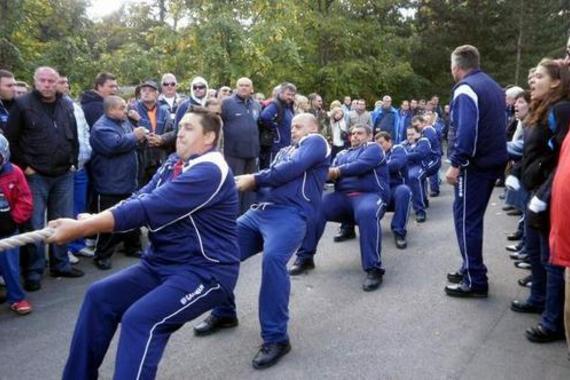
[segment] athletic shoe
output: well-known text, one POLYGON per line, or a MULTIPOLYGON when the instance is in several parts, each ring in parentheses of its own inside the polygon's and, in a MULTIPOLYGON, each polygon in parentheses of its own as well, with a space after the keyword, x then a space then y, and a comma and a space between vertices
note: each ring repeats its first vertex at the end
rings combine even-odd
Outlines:
POLYGON ((69 260, 69 261, 71 264, 75 264, 79 263, 80 260, 70 251, 67 252, 67 253, 69 260))
POLYGON ((16 302, 10 305, 10 309, 19 315, 26 315, 32 312, 32 305, 25 299, 18 302, 16 302))

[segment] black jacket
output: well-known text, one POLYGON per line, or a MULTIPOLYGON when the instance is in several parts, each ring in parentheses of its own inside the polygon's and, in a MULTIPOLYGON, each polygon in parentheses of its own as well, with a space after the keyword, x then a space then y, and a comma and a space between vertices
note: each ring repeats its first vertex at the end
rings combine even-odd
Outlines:
POLYGON ((69 171, 72 165, 77 167, 77 163, 79 147, 76 122, 74 116, 72 105, 58 94, 55 102, 52 116, 41 100, 41 94, 35 90, 30 93, 21 97, 17 98, 8 118, 5 133, 11 147, 12 161, 23 169, 30 167, 42 175, 51 176, 59 176, 69 171))
POLYGON ((90 129, 100 117, 104 115, 103 97, 93 90, 88 90, 81 95, 80 102, 87 122, 90 129))

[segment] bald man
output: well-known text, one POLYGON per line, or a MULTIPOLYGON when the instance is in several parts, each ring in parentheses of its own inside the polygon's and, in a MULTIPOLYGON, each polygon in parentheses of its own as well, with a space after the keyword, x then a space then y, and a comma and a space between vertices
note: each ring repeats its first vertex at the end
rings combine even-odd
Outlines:
MULTIPOLYGON (((77 167, 79 146, 76 122, 72 105, 57 92, 58 72, 50 67, 38 67, 34 74, 34 91, 16 99, 7 123, 5 134, 9 141, 12 154, 12 162, 19 166, 24 172, 33 194, 33 212, 31 223, 33 229, 43 229, 46 211, 49 219, 73 216, 73 174, 77 167)), ((31 248, 23 258, 24 287, 29 291, 40 290, 45 263, 43 244, 38 242, 35 250, 31 248)), ((71 267, 67 253, 67 245, 54 245, 50 247, 49 264, 52 277, 79 277, 83 275, 83 271, 71 267)))
MULTIPOLYGON (((252 80, 244 77, 237 80, 236 87, 236 93, 224 99, 222 105, 222 112, 224 143, 223 152, 227 163, 235 175, 241 175, 254 173, 257 170, 258 158, 260 150, 259 139, 259 134, 257 122, 261 111, 261 105, 252 98, 253 88, 252 80)), ((240 214, 245 213, 254 200, 254 194, 251 192, 240 193, 240 214)))
POLYGON ((382 100, 382 106, 376 109, 372 114, 373 131, 373 135, 381 131, 389 132, 391 136, 398 136, 399 113, 392 105, 392 99, 389 95, 385 95, 382 100))
MULTIPOLYGON (((288 261, 301 244, 306 234, 308 221, 316 217, 321 200, 321 195, 328 172, 330 157, 330 148, 322 135, 318 134, 318 123, 314 116, 307 113, 293 117, 291 130, 292 144, 280 150, 268 169, 256 173, 236 177, 237 186, 240 191, 256 189, 263 195, 263 200, 255 204, 243 215, 238 219, 238 237, 242 262, 263 250, 261 286, 259 300, 259 314, 261 326, 261 335, 264 343, 252 362, 253 368, 260 369, 272 366, 291 349, 287 330, 290 281, 286 266, 288 261)), ((195 327, 195 335, 205 335, 213 333, 223 328, 233 327, 238 324, 235 305, 233 302, 217 308, 201 323, 195 327)))
MULTIPOLYGON (((93 151, 90 164, 91 172, 92 187, 96 198, 97 212, 101 212, 130 197, 138 187, 137 178, 139 160, 137 156, 138 143, 143 141, 147 132, 146 128, 141 126, 135 129, 127 119, 127 104, 123 99, 117 96, 112 95, 104 98, 104 114, 92 127, 90 141, 93 151)), ((95 249, 94 264, 99 270, 106 270, 111 269, 111 258, 117 245, 122 241, 124 245, 127 256, 132 256, 141 249, 138 229, 134 229, 126 233, 118 234, 103 233, 98 235, 95 249)))

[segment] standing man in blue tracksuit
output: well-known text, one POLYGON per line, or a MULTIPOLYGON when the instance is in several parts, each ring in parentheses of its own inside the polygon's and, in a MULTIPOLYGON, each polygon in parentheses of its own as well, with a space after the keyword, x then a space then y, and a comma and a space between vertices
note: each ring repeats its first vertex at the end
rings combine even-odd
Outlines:
POLYGON ((394 145, 392 138, 389 133, 381 131, 375 137, 376 142, 383 148, 386 156, 390 179, 390 199, 388 203, 387 211, 394 211, 391 226, 394 236, 396 247, 399 249, 405 249, 407 245, 406 237, 407 233, 406 229, 409 211, 411 205, 412 191, 406 183, 408 170, 407 153, 404 147, 400 145, 394 145))
MULTIPOLYGON (((260 160, 259 165, 260 169, 266 169, 273 160, 278 152, 283 148, 291 145, 291 124, 294 114, 293 106, 297 89, 292 83, 284 82, 279 86, 279 90, 276 97, 263 109, 260 115, 260 127, 272 132, 273 136, 273 142, 269 150, 262 148, 260 154, 260 160)), ((260 133, 264 132, 260 129, 260 133)))
MULTIPOLYGON (((439 170, 441 166, 441 157, 442 153, 441 148, 440 137, 434 126, 428 124, 423 116, 419 115, 412 118, 412 125, 416 125, 420 128, 422 137, 427 138, 430 143, 430 148, 431 150, 429 160, 425 169, 425 176, 429 179, 432 192, 430 196, 435 197, 439 195, 439 170)), ((427 183, 424 183, 424 195, 427 200, 427 183)))
POLYGON ((234 179, 221 154, 215 150, 221 129, 221 119, 213 113, 189 113, 180 120, 176 151, 164 164, 150 182, 135 195, 111 209, 78 220, 59 219, 49 224, 56 230, 49 242, 58 244, 101 232, 124 231, 146 225, 149 229, 150 245, 139 263, 91 285, 86 294, 77 322, 63 379, 97 379, 100 366, 119 323, 121 328, 115 365, 114 379, 155 379, 158 364, 170 335, 184 324, 223 302, 233 301, 233 290, 237 280, 239 266, 236 221, 238 210, 238 198, 234 179))
POLYGON ((483 262, 482 250, 483 236, 483 218, 496 180, 501 174, 508 159, 505 133, 506 119, 504 111, 505 107, 505 95, 501 87, 490 77, 479 69, 480 56, 478 50, 469 44, 455 49, 451 56, 451 71, 456 84, 453 89, 453 96, 451 108, 451 120, 456 132, 453 151, 450 157, 451 165, 446 174, 447 182, 455 186, 455 197, 453 212, 457 237, 462 258, 461 268, 457 272, 449 273, 447 277, 452 284, 445 287, 446 295, 457 297, 487 297, 488 291, 487 270, 483 262))
POLYGON ((417 222, 421 223, 425 222, 427 217, 426 210, 427 206, 425 192, 426 169, 430 163, 432 152, 430 143, 428 139, 421 136, 421 131, 418 125, 411 124, 407 130, 407 141, 401 144, 407 152, 408 166, 408 179, 407 183, 412 192, 412 203, 415 213, 417 222))
MULTIPOLYGON (((292 121, 291 140, 293 145, 283 148, 277 155, 269 168, 258 173, 235 177, 240 191, 257 188, 261 194, 260 202, 254 205, 238 219, 238 232, 241 261, 263 251, 261 286, 259 300, 259 314, 263 345, 252 361, 253 367, 257 369, 267 368, 273 365, 291 349, 287 332, 290 280, 286 265, 292 255, 300 246, 307 232, 307 225, 317 212, 321 202, 321 196, 328 171, 331 149, 322 135, 318 134, 319 123, 312 114, 306 113, 295 116, 292 121)), ((195 335, 208 335, 222 328, 232 327, 238 324, 235 304, 231 298, 224 305, 215 309, 204 321, 195 327, 195 335)))
POLYGON ((389 178, 388 169, 384 152, 378 144, 370 141, 372 136, 370 126, 358 124, 351 129, 351 148, 341 151, 336 157, 333 165, 329 170, 329 178, 335 181, 335 192, 324 195, 316 227, 316 240, 309 233, 297 255, 297 259, 289 272, 296 275, 310 269, 314 268, 314 257, 318 242, 323 233, 327 221, 332 221, 359 226, 360 245, 362 266, 367 274, 363 284, 363 291, 371 291, 377 289, 381 284, 384 272, 381 259, 381 238, 382 234, 380 222, 383 216, 390 197, 389 178))

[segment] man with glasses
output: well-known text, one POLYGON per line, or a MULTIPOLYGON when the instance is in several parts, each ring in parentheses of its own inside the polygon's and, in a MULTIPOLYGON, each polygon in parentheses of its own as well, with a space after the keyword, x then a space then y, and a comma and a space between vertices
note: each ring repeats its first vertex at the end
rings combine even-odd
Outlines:
POLYGON ((169 110, 171 120, 174 121, 179 104, 185 99, 177 93, 177 80, 173 73, 167 73, 162 76, 162 80, 161 93, 158 99, 159 104, 167 106, 169 110))
POLYGON ((204 107, 208 98, 207 96, 209 88, 207 81, 203 77, 197 76, 192 80, 191 85, 191 94, 190 98, 184 101, 180 104, 176 113, 175 120, 175 127, 177 127, 180 121, 185 114, 192 105, 204 107))

